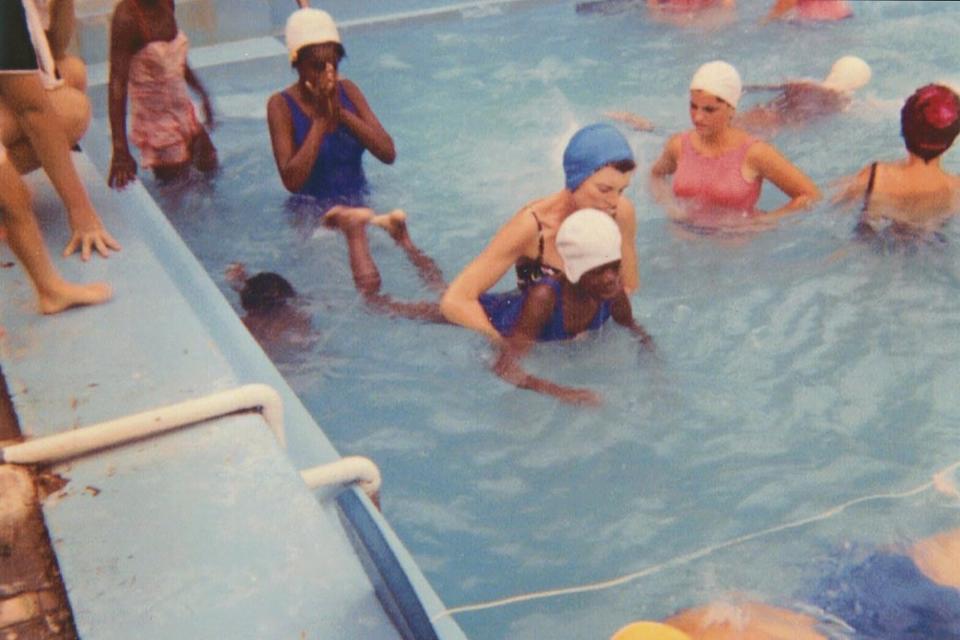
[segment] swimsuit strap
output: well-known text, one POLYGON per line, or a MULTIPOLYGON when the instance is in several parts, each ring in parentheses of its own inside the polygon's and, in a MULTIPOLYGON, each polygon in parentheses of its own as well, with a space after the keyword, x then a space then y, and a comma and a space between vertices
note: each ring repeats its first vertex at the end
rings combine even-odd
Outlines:
POLYGON ((541 222, 532 206, 529 210, 537 225, 538 233, 538 254, 536 260, 537 263, 542 263, 544 251, 544 242, 543 227, 541 222))
POLYGON ((878 163, 874 161, 871 165, 868 181, 861 210, 861 214, 866 214, 868 210, 871 196, 874 189, 877 167, 878 163))

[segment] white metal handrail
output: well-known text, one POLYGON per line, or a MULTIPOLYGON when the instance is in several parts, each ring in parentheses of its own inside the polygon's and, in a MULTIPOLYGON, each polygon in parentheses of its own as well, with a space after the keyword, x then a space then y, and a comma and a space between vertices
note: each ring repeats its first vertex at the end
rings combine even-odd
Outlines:
POLYGON ((325 464, 300 471, 301 478, 310 489, 338 485, 357 484, 379 508, 379 491, 382 479, 380 471, 376 464, 368 458, 360 456, 347 456, 331 463, 325 464))
POLYGON ((27 464, 41 464, 78 457, 97 450, 129 443, 150 436, 246 410, 258 409, 276 437, 281 447, 285 447, 282 399, 276 390, 266 384, 250 384, 233 389, 93 425, 38 438, 0 449, 0 463, 27 464))

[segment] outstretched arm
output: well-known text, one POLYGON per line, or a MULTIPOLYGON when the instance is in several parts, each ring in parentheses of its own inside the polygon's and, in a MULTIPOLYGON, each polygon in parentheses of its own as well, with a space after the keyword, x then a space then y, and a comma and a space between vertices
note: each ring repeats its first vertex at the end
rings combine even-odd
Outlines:
POLYGON ((676 172, 682 141, 681 134, 676 134, 669 139, 665 145, 661 155, 651 168, 649 187, 653 198, 664 208, 671 219, 677 221, 684 220, 687 216, 686 212, 678 203, 674 197, 669 177, 676 172))
POLYGON ((490 322, 479 302, 480 295, 493 287, 518 259, 526 253, 526 248, 537 240, 536 220, 530 215, 524 215, 525 208, 502 227, 481 254, 471 261, 451 283, 441 299, 441 311, 448 321, 480 332, 495 340, 500 341, 500 335, 490 322))
POLYGON ((498 346, 499 352, 492 370, 504 380, 520 388, 552 396, 569 403, 595 406, 600 404, 600 397, 591 390, 560 385, 545 379, 527 373, 521 366, 521 361, 536 342, 537 338, 553 312, 557 300, 552 287, 542 284, 532 286, 512 335, 502 340, 498 346))
POLYGON ((127 98, 130 64, 139 43, 139 26, 124 3, 115 8, 111 23, 110 38, 108 100, 108 108, 112 141, 112 155, 108 178, 109 187, 121 189, 136 178, 137 164, 130 152, 127 136, 127 98))
POLYGON ((614 321, 629 330, 632 334, 644 348, 650 351, 655 351, 655 345, 652 336, 633 318, 632 307, 629 299, 625 294, 621 294, 612 302, 611 314, 614 321))
POLYGON ((204 87, 189 65, 185 65, 184 74, 184 78, 186 82, 201 99, 204 118, 205 123, 209 129, 213 129, 215 125, 213 112, 211 102, 208 94, 204 87))

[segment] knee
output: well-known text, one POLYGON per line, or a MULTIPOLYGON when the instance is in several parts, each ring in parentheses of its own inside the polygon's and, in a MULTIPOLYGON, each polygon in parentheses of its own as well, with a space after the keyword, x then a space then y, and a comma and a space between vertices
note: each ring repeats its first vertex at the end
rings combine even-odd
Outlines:
POLYGON ((81 92, 85 92, 87 87, 87 70, 85 64, 80 58, 73 56, 66 56, 56 62, 60 75, 67 85, 81 92))
POLYGON ((85 94, 70 87, 61 87, 52 93, 51 100, 61 126, 71 145, 80 140, 85 133, 91 120, 92 112, 90 101, 85 94))

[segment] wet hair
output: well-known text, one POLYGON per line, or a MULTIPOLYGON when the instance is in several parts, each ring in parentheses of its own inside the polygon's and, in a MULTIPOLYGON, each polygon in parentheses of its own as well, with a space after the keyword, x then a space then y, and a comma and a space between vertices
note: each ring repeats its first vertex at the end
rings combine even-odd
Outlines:
POLYGON ((901 111, 901 133, 908 151, 928 162, 936 158, 949 149, 960 131, 960 97, 949 88, 939 84, 930 84, 920 88, 907 99, 901 111))
POLYGON ((345 48, 340 42, 325 42, 323 43, 316 43, 306 45, 297 50, 296 59, 291 62, 291 66, 295 68, 297 67, 305 52, 309 49, 314 47, 324 49, 328 48, 336 53, 338 64, 346 55, 345 48))
POLYGON ((288 300, 297 294, 290 283, 284 277, 272 272, 261 272, 246 280, 240 292, 241 305, 245 311, 266 311, 283 306, 288 300))

